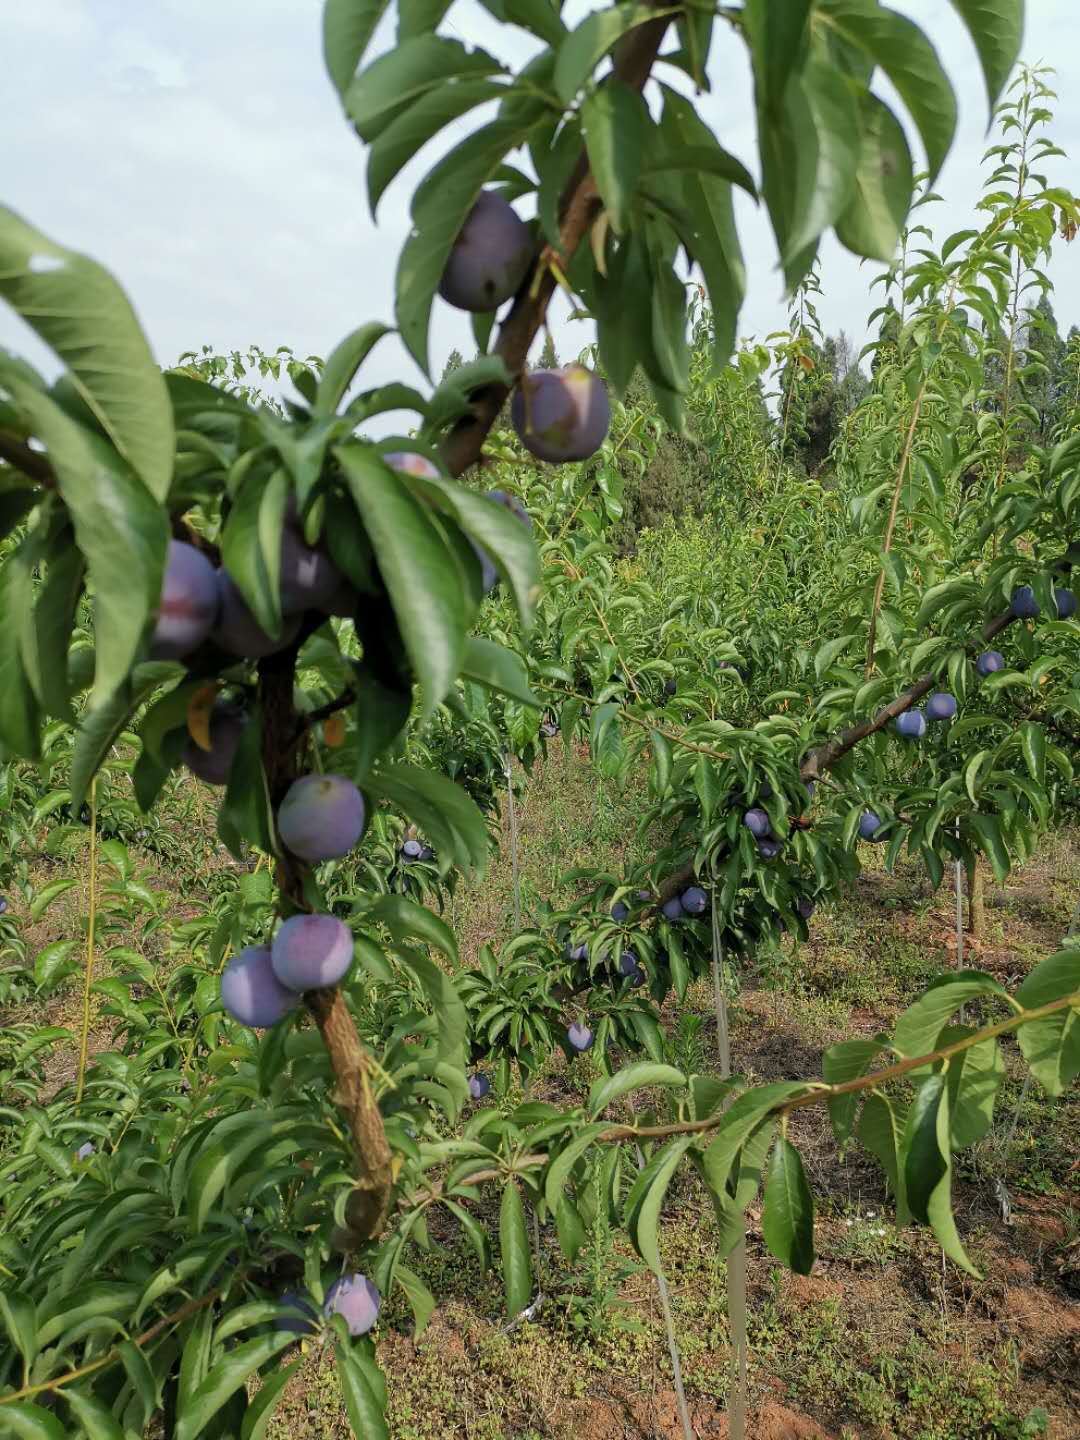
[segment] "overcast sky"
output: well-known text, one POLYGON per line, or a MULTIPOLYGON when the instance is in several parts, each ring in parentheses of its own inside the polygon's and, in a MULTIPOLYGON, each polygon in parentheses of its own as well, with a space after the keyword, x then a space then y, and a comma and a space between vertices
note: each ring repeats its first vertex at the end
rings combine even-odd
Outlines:
MULTIPOLYGON (((0 199, 54 239, 103 261, 125 285, 161 364, 171 364, 185 349, 291 345, 298 354, 326 354, 344 333, 368 318, 392 320, 394 267, 406 229, 410 192, 437 152, 430 147, 386 193, 376 229, 366 209, 363 148, 346 123, 322 65, 318 0, 0 0, 5 56, 0 122, 4 145, 0 199)), ((934 40, 958 93, 962 123, 938 188, 948 202, 923 211, 940 238, 970 222, 979 189, 987 113, 983 82, 967 35, 945 0, 896 0, 895 8, 921 23, 934 40)), ((1080 30, 1074 0, 1029 0, 1024 59, 1060 64, 1055 141, 1080 161, 1080 90, 1072 73, 1080 30)), ((703 113, 725 145, 758 172, 746 51, 720 26, 710 71, 715 93, 703 99, 703 113)), ((759 337, 784 326, 786 314, 773 240, 764 215, 742 196, 738 210, 750 281, 739 334, 759 337)), ((822 250, 822 323, 863 342, 871 271, 828 239, 822 250)), ((470 0, 456 0, 446 29, 517 64, 529 50, 527 38, 495 23, 470 0)), ((1060 245, 1052 269, 1060 328, 1080 319, 1079 251, 1060 245)), ((436 301, 431 352, 436 379, 452 346, 473 353, 467 318, 436 301)), ((415 383, 417 372, 394 341, 386 341, 369 362, 371 384, 397 377, 415 383)), ((33 336, 0 306, 0 343, 52 369, 33 336)), ((584 325, 556 322, 560 356, 574 355, 589 338, 584 325)), ((1050 179, 1067 186, 1074 175, 1073 161, 1052 161, 1050 179)), ((588 0, 568 0, 567 17, 583 14, 588 0)))

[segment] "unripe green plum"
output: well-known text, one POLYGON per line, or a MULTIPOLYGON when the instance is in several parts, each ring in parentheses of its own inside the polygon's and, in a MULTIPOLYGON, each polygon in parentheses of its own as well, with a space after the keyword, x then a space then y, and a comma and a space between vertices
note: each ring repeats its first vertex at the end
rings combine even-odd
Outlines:
POLYGON ((169 540, 163 582, 151 643, 151 655, 156 659, 180 659, 196 649, 207 638, 217 619, 220 603, 220 596, 214 567, 203 553, 187 543, 169 540))
POLYGON ((511 419, 516 432, 526 448, 539 459, 556 463, 587 459, 599 449, 606 436, 610 421, 610 408, 606 386, 602 380, 582 365, 573 364, 557 370, 538 370, 525 373, 514 393, 511 405, 511 419))
POLYGON ((221 605, 218 621, 212 635, 213 640, 222 649, 233 655, 249 659, 259 659, 282 650, 295 639, 301 624, 299 615, 284 619, 281 635, 276 639, 262 629, 231 577, 223 569, 219 574, 221 605))
POLYGON ((381 1296, 374 1284, 362 1272, 340 1277, 328 1289, 324 1306, 324 1313, 328 1319, 338 1313, 345 1319, 351 1337, 356 1338, 365 1334, 372 1329, 377 1320, 381 1304, 381 1296))
POLYGON ((296 994, 282 985, 272 970, 270 947, 252 946, 242 950, 229 961, 222 973, 220 985, 222 1003, 227 1013, 236 1021, 252 1028, 267 1028, 275 1024, 298 1003, 296 994))
POLYGON ((528 270, 534 249, 529 229, 506 200, 494 192, 481 191, 453 245, 439 285, 439 295, 455 308, 475 313, 493 311, 516 293, 528 270))
POLYGON ((279 981, 290 991, 301 993, 311 989, 331 987, 339 983, 349 970, 353 959, 353 936, 348 927, 334 916, 323 914, 299 914, 285 921, 275 935, 271 949, 272 968, 279 981))
POLYGON ((190 736, 184 748, 183 759, 188 768, 205 783, 217 786, 226 784, 242 736, 248 721, 248 716, 234 705, 226 702, 217 702, 212 709, 209 726, 210 751, 203 750, 190 736))
POLYGON ((305 775, 291 785, 280 805, 277 816, 278 829, 282 842, 298 858, 311 864, 344 856, 357 844, 364 831, 366 818, 363 797, 355 785, 343 775, 305 775))

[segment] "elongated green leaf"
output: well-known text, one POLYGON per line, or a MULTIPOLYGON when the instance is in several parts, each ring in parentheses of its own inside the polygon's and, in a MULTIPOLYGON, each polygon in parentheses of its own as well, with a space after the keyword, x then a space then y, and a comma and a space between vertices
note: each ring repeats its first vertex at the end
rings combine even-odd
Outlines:
POLYGON ((440 863, 480 872, 485 868, 490 850, 490 839, 483 816, 470 796, 446 777, 417 766, 401 765, 384 765, 364 780, 364 789, 374 797, 387 799, 415 822, 438 852, 440 863))
POLYGON ((0 615, 10 618, 0 628, 0 742, 8 751, 28 759, 36 759, 40 749, 40 712, 34 690, 23 659, 20 624, 12 622, 12 617, 25 617, 30 614, 33 601, 31 565, 27 563, 32 548, 29 537, 24 537, 17 550, 9 555, 0 572, 0 615))
POLYGON ((374 1365, 374 1361, 364 1364, 358 1347, 351 1346, 339 1336, 334 1340, 338 1381, 354 1435, 360 1440, 391 1440, 385 1417, 385 1401, 372 1381, 370 1370, 374 1365))
POLYGON ((344 96, 365 53, 379 21, 387 8, 388 0, 325 0, 323 8, 323 46, 324 60, 330 77, 339 93, 344 96))
POLYGON ((126 296, 108 272, 90 259, 57 245, 11 211, 0 206, 0 294, 66 364, 74 386, 142 486, 158 501, 166 499, 172 475, 174 447, 173 419, 165 383, 126 296))
POLYGON ((1003 884, 1011 869, 1011 862, 1008 850, 1004 840, 999 820, 993 815, 971 814, 969 822, 975 832, 981 847, 990 860, 995 878, 999 884, 1003 884))
POLYGON ((99 708, 116 692, 133 664, 149 618, 160 597, 168 534, 164 511, 110 444, 70 419, 48 395, 12 380, 7 382, 18 403, 31 418, 57 473, 59 491, 72 516, 78 545, 86 559, 94 592, 96 664, 91 708, 99 708))
POLYGON ((616 234, 622 234, 627 227, 636 193, 638 180, 652 122, 641 94, 627 85, 611 82, 589 94, 582 108, 581 115, 590 168, 616 234))
POLYGON ((244 725, 229 774, 224 799, 218 811, 218 835, 236 859, 242 859, 250 845, 267 854, 275 853, 276 845, 269 793, 261 753, 261 720, 257 707, 250 713, 248 725, 244 725))
POLYGON ((174 676, 175 668, 167 662, 147 662, 136 667, 128 681, 117 690, 103 707, 84 713, 76 739, 69 783, 72 810, 77 811, 82 805, 92 780, 114 744, 134 714, 166 678, 174 676))
MULTIPOLYGON (((1025 1059, 1035 1077, 1051 1095, 1060 1095, 1080 1072, 1080 1010, 1073 1007, 1021 1026, 1017 1033, 1017 1039, 1025 1059)), ((1080 949, 1071 946, 1042 961, 1016 991, 1015 999, 1026 1009, 1034 1009, 1071 995, 1080 995, 1080 949)))
POLYGON ((876 1157, 884 1170, 894 1197, 898 1225, 908 1224, 909 1214, 906 1196, 904 1170, 899 1158, 903 1131, 903 1119, 897 1115, 892 1104, 886 1096, 874 1091, 866 1099, 859 1119, 858 1138, 868 1151, 876 1157))
POLYGON ((905 1132, 905 1189, 912 1216, 924 1223, 929 1223, 927 1209, 930 1196, 946 1174, 947 1161, 938 1144, 938 1113, 946 1093, 946 1081, 940 1073, 927 1079, 918 1090, 908 1115, 905 1132))
POLYGON ((549 1209, 554 1213, 574 1166, 592 1143, 597 1135, 607 1128, 606 1124, 595 1123, 582 1128, 569 1143, 563 1147, 549 1164, 544 1180, 544 1194, 549 1209))
POLYGON ((276 1331, 244 1343, 227 1352, 219 1362, 213 1366, 194 1394, 189 1404, 177 1415, 176 1440, 194 1440, 231 1397, 263 1365, 294 1341, 294 1335, 288 1331, 276 1331))
POLYGON ((656 7, 643 3, 628 3, 603 8, 588 15, 563 41, 558 50, 554 75, 556 93, 565 104, 570 104, 584 85, 601 59, 626 32, 657 17, 656 7))
POLYGON ((826 0, 817 10, 844 38, 865 51, 869 59, 888 75, 919 129, 926 150, 930 172, 929 183, 932 187, 953 141, 957 117, 956 101, 949 81, 934 48, 921 29, 905 17, 873 0, 826 0))
POLYGON ((465 1044, 468 1028, 468 1016, 463 1002, 451 978, 432 961, 412 950, 403 947, 398 952, 399 958, 416 976, 425 994, 431 1003, 437 1024, 439 1058, 453 1066, 463 1067, 465 1062, 465 1044))
POLYGON ((799 1152, 787 1139, 781 1136, 777 1140, 770 1159, 765 1181, 762 1235, 771 1253, 798 1274, 809 1274, 814 1262, 813 1227, 813 1201, 799 1152))
POLYGON ((532 1294, 532 1268, 523 1201, 516 1180, 511 1179, 504 1186, 500 1208, 499 1232, 501 1264, 508 1315, 513 1319, 529 1305, 532 1294))
POLYGON ((57 1418, 47 1410, 33 1403, 21 1401, 8 1403, 0 1407, 0 1418, 13 1440, 67 1440, 67 1431, 57 1418))
POLYGON ((345 94, 345 107, 361 138, 369 142, 378 138, 385 128, 429 89, 462 77, 473 79, 500 73, 502 68, 492 56, 478 48, 469 49, 458 39, 428 34, 408 38, 377 58, 351 82, 345 94))
POLYGON ((672 1066, 644 1061, 626 1067, 595 1083, 590 1094, 587 1108, 589 1115, 596 1116, 617 1099, 634 1090, 654 1086, 681 1088, 686 1086, 686 1077, 672 1066))
POLYGON ((413 1271, 398 1263, 395 1272, 395 1278, 407 1296, 414 1315, 414 1339, 418 1339, 426 1328, 436 1307, 436 1301, 430 1290, 413 1271))
POLYGON ((743 18, 751 43, 759 107, 767 112, 778 108, 785 94, 792 71, 797 67, 804 48, 812 0, 791 0, 779 6, 768 0, 748 0, 743 12, 743 18))
MULTIPOLYGON (((953 1150, 958 1151, 972 1145, 992 1129, 995 1098, 1004 1078, 1004 1066, 997 1038, 991 1037, 952 1057, 949 1062, 947 1076, 950 1123, 953 1150)), ((957 1026, 948 1028, 942 1035, 942 1043, 949 1044, 973 1034, 971 1027, 957 1026)))
POLYGON ((222 558, 224 566, 240 591, 260 626, 271 636, 280 636, 282 623, 280 586, 281 542, 289 479, 281 468, 269 475, 250 473, 242 485, 231 509, 222 536, 222 558))
POLYGON ((859 150, 854 193, 850 203, 836 222, 836 234, 845 247, 864 257, 887 261, 892 257, 910 205, 914 183, 911 156, 901 126, 886 105, 868 92, 860 97, 859 150))
POLYGON ((124 1440, 123 1430, 111 1413, 102 1403, 91 1396, 85 1395, 69 1387, 65 1387, 61 1393, 65 1403, 70 1409, 74 1418, 86 1433, 88 1440, 124 1440))
POLYGON ((318 382, 314 407, 315 413, 328 416, 335 413, 364 361, 377 342, 390 332, 390 327, 378 322, 370 322, 354 330, 337 345, 328 358, 318 382))
POLYGON ((1019 56, 1024 26, 1024 0, 950 0, 966 25, 977 50, 986 85, 991 109, 995 106, 1019 56))
MULTIPOLYGON (((877 1040, 854 1039, 835 1044, 825 1051, 823 1058, 823 1077, 829 1084, 836 1085, 861 1077, 885 1048, 882 1042, 877 1040)), ((850 1137, 860 1096, 857 1092, 830 1097, 827 1103, 833 1129, 838 1145, 845 1145, 850 1137)))
POLYGON ((457 943, 453 932, 445 922, 428 909, 402 896, 392 895, 378 898, 368 912, 372 918, 386 925, 396 942, 416 938, 443 951, 456 966, 459 959, 457 943))
POLYGON ((462 675, 496 692, 538 709, 542 708, 542 703, 530 690, 524 664, 514 652, 492 641, 471 635, 466 641, 462 675))
POLYGON ((791 227, 783 237, 783 258, 789 268, 845 212, 855 192, 860 153, 857 112, 852 93, 848 85, 837 85, 835 65, 816 54, 804 66, 797 83, 811 130, 816 149, 813 165, 800 165, 795 205, 791 227))
POLYGON ((411 661, 421 685, 423 720, 427 721, 460 672, 465 650, 466 602, 455 562, 433 520, 396 472, 390 469, 368 446, 350 445, 334 449, 351 495, 375 549, 379 569, 387 589, 411 661))
POLYGON ((627 1223, 631 1238, 639 1254, 656 1274, 662 1273, 662 1263, 659 1251, 658 1231, 659 1215, 671 1180, 680 1161, 693 1140, 692 1136, 682 1136, 671 1139, 641 1174, 650 1176, 637 1201, 630 1206, 627 1223))
POLYGON ((38 1351, 36 1336, 37 1327, 36 1308, 32 1298, 15 1290, 0 1291, 0 1318, 14 1347, 22 1357, 27 1368, 31 1367, 38 1351))
POLYGON ((248 1405, 240 1432, 240 1440, 263 1440, 275 1408, 291 1378, 304 1363, 302 1355, 288 1365, 275 1370, 269 1375, 262 1375, 259 1389, 248 1405))
POLYGON ((968 1002, 982 995, 1005 995, 1004 987, 989 974, 979 971, 964 971, 940 977, 931 984, 923 996, 899 1016, 894 1028, 893 1045, 899 1055, 912 1058, 928 1054, 934 1049, 940 1033, 954 1013, 968 1002))

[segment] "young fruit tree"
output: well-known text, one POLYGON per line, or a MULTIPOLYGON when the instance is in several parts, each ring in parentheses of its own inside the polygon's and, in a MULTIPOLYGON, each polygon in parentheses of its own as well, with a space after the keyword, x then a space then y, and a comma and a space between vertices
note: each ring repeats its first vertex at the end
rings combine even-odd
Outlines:
MULTIPOLYGON (((617 2, 568 23, 550 0, 481 0, 492 19, 531 42, 521 70, 460 40, 442 4, 324 0, 325 68, 365 151, 371 209, 422 146, 485 107, 415 188, 389 323, 361 322, 324 360, 286 362, 295 392, 279 404, 223 380, 213 356, 161 372, 122 289, 99 265, 0 209, 0 294, 63 364, 56 383, 0 353, 0 744, 3 760, 42 761, 60 731, 73 736, 65 804, 96 816, 96 778, 118 747, 138 747, 131 784, 146 813, 181 769, 216 790, 218 836, 235 858, 267 857, 210 917, 220 974, 150 1025, 122 987, 108 992, 133 1039, 122 1056, 83 1057, 65 1111, 36 1106, 3 1178, 8 1215, 0 1232, 0 1432, 42 1440, 67 1435, 263 1436, 309 1336, 329 1345, 354 1434, 387 1438, 387 1390, 371 1335, 388 1303, 407 1302, 421 1332, 438 1301, 409 1263, 437 1213, 459 1225, 483 1267, 496 1255, 511 1321, 534 1302, 530 1211, 573 1263, 599 1206, 659 1277, 658 1224, 673 1176, 692 1172, 712 1197, 716 1253, 736 1257, 760 1190, 764 1244, 803 1274, 814 1264, 814 1200, 789 1122, 805 1106, 826 1106, 840 1147, 856 1138, 880 1161, 901 1223, 928 1225, 952 1263, 973 1271, 951 1209, 953 1154, 989 1131, 1006 1038, 1014 1036, 1036 1083, 1058 1096, 1080 1071, 1080 947, 1066 944, 1012 990, 975 969, 944 973, 886 1034, 832 1046, 822 1075, 751 1086, 730 1072, 724 999, 730 966, 782 929, 804 938, 816 907, 853 878, 860 842, 920 856, 936 886, 949 859, 972 871, 980 852, 1002 877, 1060 809, 1075 755, 1077 608, 1068 575, 1080 562, 1080 439, 1033 442, 1020 371, 1017 300, 1056 234, 1080 221, 1074 198, 1037 178, 1040 76, 1028 72, 1004 110, 1032 152, 1019 164, 1004 150, 984 228, 952 237, 939 255, 910 246, 909 210, 924 203, 954 138, 956 99, 930 35, 876 0, 747 0, 735 7, 617 2), (821 237, 886 266, 885 289, 900 296, 871 394, 833 447, 861 484, 845 594, 831 571, 804 598, 812 650, 752 621, 754 576, 721 627, 704 587, 657 623, 646 588, 624 593, 592 523, 617 503, 616 445, 659 446, 625 398, 643 379, 668 430, 726 425, 715 506, 747 504, 735 449, 757 444, 751 389, 771 357, 733 352, 745 276, 731 197, 738 187, 767 209, 787 286, 807 327, 821 237), (600 777, 648 766, 652 826, 666 837, 649 865, 628 876, 591 874, 574 908, 546 911, 467 971, 450 928, 421 898, 489 857, 481 797, 559 732, 587 740, 600 777), (716 30, 737 36, 754 77, 758 178, 715 137, 700 115, 716 30), (479 354, 423 393, 403 383, 364 387, 366 357, 392 332, 430 375, 429 322, 436 303, 470 312, 479 354), (713 975, 721 1056, 714 1074, 669 1064, 658 1007, 713 975), (527 368, 557 288, 589 319, 592 339, 579 361, 527 368), (557 1049, 600 1075, 578 1106, 508 1098, 557 1049), (471 476, 480 460, 543 464, 535 506, 471 476), (375 832, 393 879, 342 889, 339 867, 375 832), (414 414, 406 433, 371 440, 365 425, 398 410, 414 414), (969 377, 990 352, 1001 362, 998 393, 969 377), (947 481, 964 469, 980 477, 956 513, 947 481), (738 724, 720 718, 718 695, 750 694, 738 724), (368 45, 386 15, 397 21, 392 44, 372 60, 368 45), (470 741, 448 777, 444 725, 470 741), (726 636, 706 655, 693 637, 711 625, 726 636), (507 402, 514 437, 488 439, 507 402), (607 1112, 632 1095, 640 1106, 626 1122, 607 1112)), ((956 1, 996 108, 1019 55, 1023 0, 956 1)), ((810 331, 785 343, 784 447, 807 429, 800 374, 810 331)), ((731 1435, 746 1433, 733 1389, 731 1435)))

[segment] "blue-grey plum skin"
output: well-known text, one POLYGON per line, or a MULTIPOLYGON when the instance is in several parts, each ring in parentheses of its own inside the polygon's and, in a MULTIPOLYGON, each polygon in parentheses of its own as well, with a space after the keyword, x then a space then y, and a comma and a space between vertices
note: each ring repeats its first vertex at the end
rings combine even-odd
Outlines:
POLYGON ((814 901, 808 897, 800 897, 797 903, 797 909, 800 916, 806 921, 810 919, 814 913, 816 907, 814 901))
POLYGON ((862 839, 868 841, 875 841, 876 831, 881 827, 881 819, 875 812, 867 811, 862 814, 859 823, 859 834, 862 839))
POLYGON ((239 1023, 255 1029, 267 1028, 277 1023, 298 1003, 297 995, 282 985, 272 969, 270 947, 251 946, 242 950, 228 962, 221 976, 221 999, 226 1012, 239 1023))
POLYGON ((207 638, 217 619, 220 605, 220 595, 215 568, 203 553, 185 542, 169 540, 162 587, 151 644, 151 656, 156 659, 180 659, 195 650, 207 638))
POLYGON ((475 1101, 483 1099, 490 1091, 491 1086, 489 1078, 481 1073, 475 1073, 468 1078, 468 1086, 471 1098, 475 1101))
POLYGON ((682 918, 685 913, 680 898, 675 896, 665 902, 661 907, 661 911, 664 917, 670 921, 676 921, 682 918))
POLYGON ((363 833, 366 819, 363 797, 355 785, 343 775, 306 775, 293 783, 279 807, 277 821, 282 843, 298 858, 312 864, 344 856, 356 845, 363 833))
POLYGON ((345 1319, 351 1338, 358 1338, 371 1330, 377 1321, 381 1304, 381 1295, 374 1285, 364 1274, 357 1273, 342 1277, 333 1283, 327 1292, 324 1313, 328 1319, 338 1313, 345 1319))
POLYGON ((1001 671, 1005 668, 1005 660, 1002 654, 996 651, 987 651, 980 655, 976 662, 976 670, 980 677, 985 678, 991 674, 1001 671))
POLYGON ((317 1332, 316 1311, 310 1300, 298 1291, 288 1290, 281 1295, 279 1304, 287 1308, 289 1313, 278 1316, 274 1322, 274 1328, 279 1331, 291 1333, 303 1336, 313 1334, 317 1332))
POLYGON ((623 923, 628 917, 630 912, 628 907, 623 901, 617 901, 612 906, 610 912, 611 918, 617 923, 623 923))
POLYGON ((606 436, 610 421, 610 407, 606 386, 600 378, 581 365, 571 365, 559 370, 538 370, 525 373, 514 392, 511 403, 511 421, 524 446, 539 459, 553 463, 587 459, 599 449, 606 436))
POLYGON ((638 967, 638 958, 636 954, 633 950, 624 950, 620 956, 619 965, 620 973, 625 976, 631 975, 638 967))
POLYGON ((906 739, 918 739, 925 736, 927 727, 926 717, 921 711, 909 710, 897 716, 894 723, 896 732, 906 739))
POLYGON ((568 1026, 567 1035, 567 1040, 571 1048, 580 1053, 587 1051, 593 1045, 595 1037, 592 1031, 586 1026, 578 1021, 568 1026))
POLYGON ((762 839, 768 836, 771 826, 771 821, 766 811, 756 807, 746 811, 743 818, 743 823, 755 838, 762 839))
POLYGON ((1013 591, 1010 603, 1010 610, 1014 617, 1021 619, 1032 619, 1037 617, 1041 611, 1032 586, 1022 586, 1013 591))
POLYGON ((1070 589, 1055 589, 1054 593, 1057 618, 1061 620, 1069 619, 1077 612, 1078 604, 1076 595, 1070 589))
POLYGON ((219 703, 213 707, 209 727, 210 751, 205 751, 190 737, 186 743, 183 756, 185 765, 199 778, 209 785, 219 786, 226 785, 248 718, 233 705, 219 703))
POLYGON ((298 993, 336 985, 345 977, 352 963, 354 944, 352 933, 342 921, 329 914, 299 914, 285 921, 274 938, 271 950, 272 967, 277 978, 288 990, 298 993))
POLYGON ((488 312, 498 308, 517 291, 528 270, 533 251, 531 234, 527 226, 503 197, 491 191, 481 191, 454 243, 439 285, 439 295, 453 307, 473 313, 488 312))
POLYGON ((772 860, 778 856, 782 848, 781 842, 775 839, 766 837, 759 840, 757 846, 759 855, 766 860, 772 860))
POLYGON ((684 911, 688 914, 694 916, 699 916, 705 913, 708 907, 708 895, 701 887, 691 886, 680 896, 680 902, 684 911))
POLYGON ((925 712, 928 719, 934 721, 951 720, 957 714, 957 702, 954 696, 947 692, 934 692, 928 699, 925 712))
POLYGON ((211 637, 220 648, 235 656, 250 659, 259 659, 278 652, 292 642, 300 628, 301 616, 284 618, 281 634, 275 638, 261 628, 233 580, 223 569, 218 572, 219 581, 220 609, 211 637))

